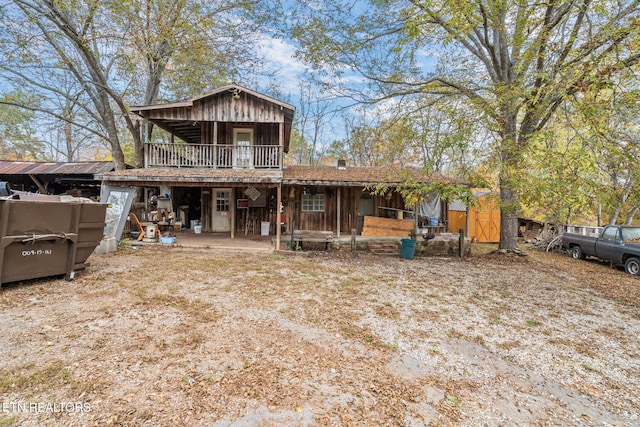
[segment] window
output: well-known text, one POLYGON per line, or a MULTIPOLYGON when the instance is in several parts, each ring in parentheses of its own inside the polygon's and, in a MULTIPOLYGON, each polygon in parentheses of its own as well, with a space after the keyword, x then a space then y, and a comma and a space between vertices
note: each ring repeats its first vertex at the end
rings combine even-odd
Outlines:
POLYGON ((317 194, 313 195, 307 194, 302 194, 302 212, 324 212, 325 208, 325 194, 317 194))
POLYGON ((216 193, 216 212, 228 212, 230 209, 230 192, 226 191, 219 191, 217 192, 216 193))
POLYGON ((610 240, 617 240, 618 228, 614 227, 607 227, 602 234, 602 238, 610 240))
POLYGON ((625 242, 636 243, 640 243, 640 227, 632 227, 628 228, 622 228, 621 230, 622 234, 622 238, 623 238, 625 242))

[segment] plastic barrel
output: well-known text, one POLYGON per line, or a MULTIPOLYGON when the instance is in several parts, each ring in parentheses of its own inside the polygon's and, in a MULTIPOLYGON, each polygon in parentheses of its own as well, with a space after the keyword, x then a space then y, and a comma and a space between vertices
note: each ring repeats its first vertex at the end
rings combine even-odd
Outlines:
POLYGON ((417 241, 412 239, 403 238, 401 241, 402 242, 401 251, 401 257, 405 259, 413 259, 414 257, 417 241))

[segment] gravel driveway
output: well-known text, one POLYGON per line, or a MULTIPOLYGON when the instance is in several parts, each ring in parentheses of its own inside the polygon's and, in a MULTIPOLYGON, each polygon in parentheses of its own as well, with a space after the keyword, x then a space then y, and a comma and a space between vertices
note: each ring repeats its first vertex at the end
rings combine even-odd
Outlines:
POLYGON ((158 246, 90 257, 92 267, 70 282, 48 279, 3 286, 0 295, 0 425, 245 426, 518 425, 640 425, 640 279, 592 261, 579 261, 557 254, 531 252, 525 257, 488 254, 462 259, 429 258, 408 260, 357 253, 316 252, 287 256, 272 253, 158 246))

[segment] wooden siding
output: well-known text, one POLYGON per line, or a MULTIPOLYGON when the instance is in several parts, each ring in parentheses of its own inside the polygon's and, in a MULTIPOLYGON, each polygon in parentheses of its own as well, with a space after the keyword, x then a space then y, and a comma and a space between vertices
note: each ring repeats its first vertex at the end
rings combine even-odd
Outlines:
POLYGON ((213 91, 179 102, 158 105, 132 106, 131 111, 148 120, 155 125, 187 143, 196 144, 207 144, 215 142, 222 144, 230 143, 229 126, 253 128, 256 136, 255 145, 280 145, 288 153, 295 107, 234 84, 219 88, 213 91), (217 125, 219 135, 214 135, 214 129, 217 125))
MULTIPOLYGON (((279 128, 278 124, 252 123, 218 123, 217 142, 220 145, 233 143, 233 128, 246 128, 254 130, 254 145, 279 145, 279 128)), ((213 132, 213 122, 204 124, 208 127, 205 139, 205 132, 203 132, 203 143, 214 143, 213 132)))
POLYGON ((144 111, 143 114, 144 117, 150 120, 162 120, 185 121, 195 121, 192 115, 192 109, 189 107, 173 107, 171 108, 167 108, 152 110, 144 111))
MULTIPOLYGON (((292 223, 295 222, 295 230, 331 231, 337 234, 338 220, 337 212, 338 200, 338 194, 340 194, 340 235, 350 235, 351 231, 358 229, 358 201, 363 192, 363 187, 317 187, 317 194, 325 194, 325 210, 321 212, 302 212, 302 195, 304 186, 283 186, 283 199, 285 203, 284 214, 287 219, 287 232, 290 233, 292 223)), ((380 206, 402 207, 403 203, 400 195, 395 193, 390 200, 377 196, 372 196, 376 216, 386 213, 381 209, 376 208, 380 206)))
MULTIPOLYGON (((449 217, 448 226, 450 232, 457 232, 461 229, 466 230, 467 226, 466 225, 466 211, 452 211, 454 210, 448 212, 449 217)), ((470 233, 466 232, 468 236, 471 237, 470 233)))
POLYGON ((284 122, 284 110, 278 105, 256 97, 243 93, 240 94, 240 99, 234 99, 230 93, 223 93, 194 102, 192 113, 194 120, 226 122, 253 123, 280 123, 284 122))
POLYGON ((153 120, 181 120, 194 121, 252 123, 285 123, 285 111, 281 106, 262 99, 245 94, 238 99, 234 99, 229 92, 220 94, 195 101, 192 107, 181 106, 150 110, 144 111, 144 116, 153 120))

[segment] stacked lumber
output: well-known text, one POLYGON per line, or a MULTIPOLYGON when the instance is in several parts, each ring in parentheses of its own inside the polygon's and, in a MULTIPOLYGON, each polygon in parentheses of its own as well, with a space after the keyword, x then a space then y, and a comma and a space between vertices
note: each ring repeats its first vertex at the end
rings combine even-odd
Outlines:
POLYGON ((363 225, 362 236, 388 236, 407 237, 415 229, 415 222, 412 220, 403 220, 369 216, 365 216, 363 225))

